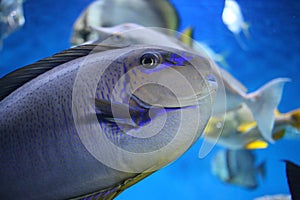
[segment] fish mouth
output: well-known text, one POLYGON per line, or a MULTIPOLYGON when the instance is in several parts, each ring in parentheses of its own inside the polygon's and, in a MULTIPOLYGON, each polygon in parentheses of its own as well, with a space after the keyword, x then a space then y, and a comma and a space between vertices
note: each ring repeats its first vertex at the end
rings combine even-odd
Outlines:
MULTIPOLYGON (((159 106, 166 109, 182 109, 194 107, 198 106, 202 104, 204 100, 209 98, 211 101, 212 102, 214 98, 213 97, 216 91, 215 90, 211 90, 210 92, 204 95, 202 94, 197 94, 194 96, 193 97, 179 98, 178 103, 177 105, 161 105, 159 106)), ((159 105, 160 104, 152 104, 148 103, 141 99, 137 96, 133 94, 132 94, 130 103, 131 105, 133 101, 134 103, 134 104, 144 109, 149 109, 155 106, 159 105)))

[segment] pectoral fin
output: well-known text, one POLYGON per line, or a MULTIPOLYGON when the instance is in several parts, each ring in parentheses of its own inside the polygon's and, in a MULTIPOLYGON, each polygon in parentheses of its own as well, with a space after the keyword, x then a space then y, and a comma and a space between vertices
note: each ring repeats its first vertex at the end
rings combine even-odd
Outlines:
POLYGON ((251 142, 244 146, 246 147, 243 148, 250 149, 261 149, 266 148, 268 147, 268 143, 264 141, 260 140, 256 140, 251 142))

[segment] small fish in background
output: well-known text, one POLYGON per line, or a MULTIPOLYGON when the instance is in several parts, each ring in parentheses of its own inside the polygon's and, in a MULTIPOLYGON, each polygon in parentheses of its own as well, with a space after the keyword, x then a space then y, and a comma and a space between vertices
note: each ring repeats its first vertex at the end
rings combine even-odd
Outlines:
MULTIPOLYGON (((230 74, 224 70, 220 68, 221 74, 223 81, 225 89, 226 99, 226 112, 240 108, 244 104, 250 109, 259 130, 266 141, 270 142, 274 142, 274 139, 272 137, 272 130, 274 125, 275 115, 274 111, 278 106, 281 100, 284 85, 291 80, 287 78, 277 78, 270 81, 255 91, 250 93, 247 92, 247 88, 230 74)), ((223 102, 217 101, 214 106, 215 111, 219 109, 219 103, 223 104, 223 102)))
MULTIPOLYGON (((217 124, 220 120, 216 117, 212 117, 209 122, 209 124, 206 128, 204 132, 204 137, 209 140, 218 140, 217 144, 229 149, 259 149, 268 147, 268 143, 260 132, 254 119, 251 111, 244 103, 240 108, 233 110, 227 112, 225 118, 224 124, 222 132, 220 136, 217 133, 217 124)), ((300 109, 296 109, 287 113, 280 113, 279 111, 275 111, 275 119, 274 126, 272 130, 272 138, 275 142, 281 139, 300 139, 300 109)))
POLYGON ((254 153, 248 150, 230 150, 221 150, 216 153, 212 160, 211 167, 212 173, 224 182, 247 188, 248 189, 254 189, 258 187, 258 183, 257 176, 260 174, 263 178, 265 175, 265 162, 264 162, 257 166, 255 164, 255 157, 254 153))
POLYGON ((0 48, 2 45, 2 40, 8 36, 19 28, 24 25, 25 21, 25 19, 23 13, 23 0, 0 0, 0 48))
POLYGON ((85 42, 97 39, 97 34, 89 26, 100 27, 110 27, 124 23, 134 23, 150 27, 161 27, 173 30, 177 30, 179 23, 179 18, 177 13, 175 9, 171 3, 167 0, 98 0, 91 3, 81 14, 76 21, 73 26, 73 32, 71 40, 72 45, 76 45, 81 44, 85 42))
POLYGON ((285 160, 286 172, 287 179, 289 188, 291 195, 283 194, 270 195, 266 195, 261 197, 256 198, 253 200, 299 200, 300 198, 300 189, 299 191, 300 185, 300 167, 294 163, 290 161, 285 160))
POLYGON ((206 58, 187 51, 155 45, 132 45, 121 48, 107 45, 83 45, 66 50, 51 57, 39 61, 10 73, 0 79, 0 157, 3 162, 0 163, 0 199, 23 199, 25 194, 27 199, 112 199, 127 188, 175 160, 190 148, 200 136, 210 117, 213 96, 209 95, 219 87, 211 78, 211 64, 206 58))
MULTIPOLYGON (((249 108, 257 124, 259 130, 267 142, 274 142, 272 135, 272 130, 275 117, 274 110, 277 108, 282 96, 282 91, 285 84, 291 80, 287 78, 278 78, 272 80, 257 90, 251 93, 247 93, 247 88, 234 77, 216 64, 214 64, 214 75, 219 81, 219 85, 222 83, 224 87, 224 92, 227 96, 222 96, 223 99, 215 102, 214 109, 215 113, 223 115, 224 113, 224 105, 226 102, 226 112, 240 108, 241 104, 246 104, 249 108), (227 101, 223 101, 225 97, 227 101)), ((175 30, 172 34, 164 33, 161 29, 155 28, 148 28, 140 25, 129 23, 131 24, 127 23, 112 27, 92 27, 98 35, 98 40, 94 41, 95 43, 104 42, 108 45, 123 46, 134 44, 144 44, 161 45, 191 51, 211 59, 203 49, 193 49, 191 45, 193 44, 190 30, 181 35, 176 33, 175 30)))
POLYGON ((236 1, 234 0, 225 0, 225 5, 223 10, 222 17, 223 22, 227 27, 235 36, 236 39, 238 43, 241 47, 242 49, 246 49, 245 45, 241 40, 240 36, 240 32, 243 31, 245 36, 248 38, 250 38, 249 31, 249 24, 245 22, 240 7, 236 1))

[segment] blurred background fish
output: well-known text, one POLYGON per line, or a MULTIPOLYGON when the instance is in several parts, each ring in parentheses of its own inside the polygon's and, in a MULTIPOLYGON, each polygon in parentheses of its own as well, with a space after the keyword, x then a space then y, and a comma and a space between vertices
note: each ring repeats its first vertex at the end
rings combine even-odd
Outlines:
POLYGON ((256 166, 255 159, 255 155, 251 151, 247 150, 219 150, 215 155, 212 161, 211 165, 212 173, 215 175, 221 180, 227 183, 236 185, 244 187, 250 189, 254 189, 258 187, 258 183, 257 176, 260 174, 263 178, 265 175, 265 164, 263 161, 260 165, 256 166))
POLYGON ((132 0, 128 1, 124 0, 98 0, 93 2, 83 11, 74 24, 73 29, 73 34, 70 42, 74 45, 80 44, 84 42, 97 39, 97 35, 89 26, 100 27, 109 27, 117 25, 124 23, 134 23, 150 27, 160 27, 169 29, 173 30, 177 30, 179 23, 179 18, 175 9, 171 3, 167 0, 132 0))
POLYGON ((0 0, 0 48, 2 45, 2 40, 8 36, 19 28, 22 27, 25 22, 25 19, 23 13, 23 0, 0 0))
POLYGON ((243 31, 246 37, 248 38, 250 37, 248 29, 249 29, 249 24, 244 21, 244 18, 239 5, 235 0, 225 0, 225 5, 223 10, 222 17, 223 22, 227 27, 234 35, 239 45, 244 49, 246 49, 246 47, 244 43, 242 41, 240 36, 240 32, 243 31))
MULTIPOLYGON (((224 124, 222 132, 220 136, 217 134, 218 126, 219 119, 215 119, 218 117, 214 117, 208 122, 212 125, 206 127, 204 134, 204 138, 216 140, 216 137, 218 137, 218 144, 226 148, 231 149, 253 149, 268 148, 268 142, 263 136, 259 130, 256 122, 253 117, 251 110, 243 103, 242 107, 226 112, 224 124)), ((273 140, 277 141, 281 139, 300 139, 299 135, 300 127, 300 109, 294 110, 287 113, 280 113, 276 110, 274 126, 272 129, 272 136, 273 140)))

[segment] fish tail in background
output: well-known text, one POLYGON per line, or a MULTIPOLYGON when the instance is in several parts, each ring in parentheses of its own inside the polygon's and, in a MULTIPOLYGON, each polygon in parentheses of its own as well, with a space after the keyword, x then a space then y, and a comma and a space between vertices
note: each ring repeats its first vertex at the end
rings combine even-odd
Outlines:
POLYGON ((300 109, 296 109, 298 110, 294 110, 287 113, 286 115, 288 115, 290 120, 289 120, 291 125, 299 130, 300 130, 300 109))
POLYGON ((285 161, 287 160, 283 161, 286 163, 286 174, 288 181, 289 188, 292 198, 292 200, 299 200, 300 198, 300 189, 299 191, 300 185, 300 167, 297 165, 289 161, 285 161))
POLYGON ((266 176, 266 161, 264 161, 257 167, 257 172, 258 170, 259 174, 261 174, 262 178, 265 178, 266 176))
POLYGON ((244 34, 247 39, 250 39, 251 37, 249 30, 250 24, 246 22, 244 24, 243 22, 242 29, 244 34))
POLYGON ((239 35, 241 34, 234 34, 236 40, 238 44, 241 48, 243 51, 247 51, 248 49, 248 48, 244 43, 242 40, 241 36, 239 35))
POLYGON ((218 60, 217 60, 221 65, 223 67, 226 69, 230 69, 231 68, 227 62, 226 59, 228 57, 229 53, 227 51, 223 51, 225 52, 220 52, 222 53, 218 54, 218 60))
POLYGON ((277 107, 281 99, 284 84, 291 80, 287 78, 278 78, 269 82, 256 91, 246 96, 246 103, 252 112, 254 118, 257 123, 259 129, 265 139, 270 142, 275 142, 272 138, 272 131, 274 123, 275 117, 274 111, 277 107))

